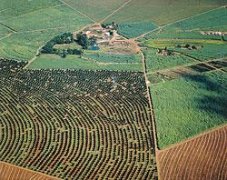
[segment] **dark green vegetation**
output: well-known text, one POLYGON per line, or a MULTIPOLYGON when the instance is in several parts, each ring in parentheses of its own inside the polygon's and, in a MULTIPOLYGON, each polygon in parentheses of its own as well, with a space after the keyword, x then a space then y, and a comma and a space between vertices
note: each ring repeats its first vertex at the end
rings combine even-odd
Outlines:
POLYGON ((157 173, 154 152, 154 139, 152 129, 151 114, 146 96, 146 88, 144 78, 142 73, 130 72, 93 71, 57 70, 23 70, 22 68, 26 63, 7 60, 0 60, 0 131, 0 160, 57 177, 67 179, 78 179, 82 178, 87 179, 156 179, 157 173))
POLYGON ((69 48, 65 49, 60 49, 54 48, 55 45, 68 44, 70 44, 75 43, 73 38, 73 34, 71 33, 64 33, 55 37, 49 41, 41 48, 40 53, 47 54, 56 54, 62 57, 63 58, 65 58, 68 54, 73 55, 81 55, 82 53, 83 52, 79 49, 73 49, 69 48))
POLYGON ((169 145, 176 143, 188 138, 196 135, 206 130, 223 124, 227 122, 227 116, 225 109, 227 102, 226 96, 227 92, 227 75, 225 69, 227 65, 226 56, 227 58, 227 43, 225 40, 226 27, 227 9, 222 7, 218 9, 169 25, 160 28, 140 39, 144 54, 148 71, 148 77, 151 83, 151 92, 153 100, 157 126, 158 142, 160 148, 164 148, 169 145), (171 54, 167 55, 164 49, 167 49, 171 54))

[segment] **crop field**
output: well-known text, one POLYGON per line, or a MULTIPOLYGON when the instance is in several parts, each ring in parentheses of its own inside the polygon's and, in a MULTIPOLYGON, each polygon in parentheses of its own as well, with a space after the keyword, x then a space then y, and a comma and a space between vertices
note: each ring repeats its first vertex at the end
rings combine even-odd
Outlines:
POLYGON ((85 52, 85 57, 90 58, 102 63, 120 63, 127 63, 131 64, 138 63, 136 64, 141 63, 141 56, 138 54, 114 54, 98 52, 98 53, 91 52, 87 52, 86 54, 85 52))
POLYGON ((75 28, 75 30, 77 30, 89 23, 91 23, 91 22, 88 18, 84 17, 67 6, 65 5, 57 5, 59 6, 55 6, 44 9, 37 10, 29 13, 23 14, 23 15, 12 18, 10 20, 6 19, 5 22, 3 19, 2 23, 5 24, 16 31, 16 32, 31 31, 42 29, 55 28, 63 28, 66 30, 75 28))
MULTIPOLYGON (((204 61, 217 58, 222 58, 227 56, 227 50, 226 52, 227 46, 227 41, 204 39, 206 40, 200 39, 179 39, 181 40, 173 39, 160 39, 158 40, 150 40, 145 43, 147 47, 155 48, 157 48, 155 49, 168 47, 168 49, 174 52, 180 53, 180 54, 188 56, 192 59, 198 60, 200 61, 204 61), (186 44, 190 44, 194 46, 199 48, 195 50, 190 50, 186 48, 179 48, 176 46, 185 46, 186 44)), ((164 63, 165 65, 165 60, 164 61, 163 59, 164 63)), ((160 58, 165 59, 165 57, 164 58, 160 58)))
POLYGON ((227 87, 226 82, 227 78, 227 74, 221 71, 214 72, 216 71, 203 74, 198 74, 194 75, 188 74, 182 75, 183 77, 173 80, 169 80, 161 82, 156 84, 152 84, 151 88, 151 92, 153 95, 154 108, 156 113, 157 125, 157 131, 159 142, 159 147, 163 148, 169 145, 176 143, 200 133, 207 129, 226 123, 226 119, 227 115, 225 110, 227 99, 226 100, 227 87))
POLYGON ((41 180, 39 179, 46 180, 57 180, 59 179, 49 176, 33 171, 19 167, 3 162, 0 162, 0 179, 11 179, 32 180, 30 179, 37 180, 41 180))
MULTIPOLYGON (((28 66, 29 69, 59 69, 59 67, 62 69, 75 69, 80 70, 78 69, 89 70, 97 70, 126 71, 130 71, 141 72, 142 70, 142 66, 141 62, 129 63, 131 62, 115 62, 110 60, 109 62, 100 62, 100 59, 96 60, 86 56, 86 55, 82 57, 73 55, 69 55, 65 58, 61 58, 60 56, 56 55, 42 55, 39 57, 28 66)), ((116 59, 115 55, 113 58, 116 59)))
POLYGON ((120 23, 119 26, 119 33, 125 37, 130 38, 137 37, 142 34, 146 33, 146 32, 154 30, 154 29, 158 27, 154 24, 147 22, 140 22, 134 23, 136 22, 131 23, 127 22, 128 23, 120 23))
POLYGON ((48 38, 53 37, 59 33, 58 30, 50 30, 41 32, 22 33, 12 34, 10 37, 3 39, 0 41, 0 57, 11 58, 17 59, 24 60, 26 61, 31 59, 36 53, 37 49, 41 46, 46 43, 47 39, 48 38))
POLYGON ((0 7, 0 179, 16 179, 20 180, 33 179, 89 179, 155 180, 159 179, 168 180, 223 180, 227 179, 225 156, 226 158, 227 110, 227 0, 87 0, 1 0, 0 7))
POLYGON ((53 176, 68 179, 73 178, 98 179, 116 178, 125 179, 156 179, 157 174, 155 158, 154 139, 152 129, 152 118, 148 103, 145 82, 142 73, 130 72, 93 71, 57 70, 21 70, 26 63, 7 60, 1 60, 0 103, 0 128, 2 132, 0 135, 0 160, 53 176))
POLYGON ((42 9, 48 8, 51 6, 55 6, 61 4, 59 1, 55 0, 38 0, 34 1, 20 0, 13 0, 15 1, 9 0, 1 0, 0 16, 0 20, 3 20, 7 18, 11 18, 34 11, 42 9))
POLYGON ((186 55, 179 54, 171 56, 161 56, 157 54, 157 49, 151 48, 147 48, 147 49, 143 51, 145 56, 146 62, 147 67, 150 73, 154 72, 153 71, 165 69, 175 67, 175 66, 186 65, 195 62, 195 61, 193 58, 185 56, 186 55))
POLYGON ((163 149, 171 145, 185 140, 213 127, 226 123, 227 117, 225 110, 227 100, 225 97, 227 85, 227 76, 224 68, 226 68, 227 46, 224 35, 222 36, 212 33, 216 31, 225 33, 227 9, 222 7, 188 18, 178 22, 161 27, 154 31, 139 39, 142 48, 146 63, 148 78, 151 84, 150 86, 156 120, 158 144, 159 148, 163 149), (213 32, 209 34, 205 32, 213 32), (168 51, 169 55, 165 55, 168 51))
POLYGON ((226 1, 218 0, 213 1, 211 0, 203 0, 199 1, 191 0, 192 1, 184 0, 177 0, 173 1, 169 0, 170 1, 162 0, 139 0, 141 1, 136 0, 132 0, 128 5, 124 7, 121 11, 110 18, 106 21, 112 22, 110 21, 123 22, 135 22, 146 21, 153 22, 159 25, 163 25, 169 23, 174 22, 180 19, 181 19, 206 11, 210 9, 213 9, 220 6, 225 5, 226 1))
POLYGON ((126 0, 113 0, 115 1, 109 0, 92 0, 94 1, 86 0, 76 0, 78 1, 70 0, 66 0, 64 1, 77 10, 80 11, 96 21, 99 21, 105 18, 125 3, 128 1, 126 0))
POLYGON ((226 159, 227 153, 226 149, 227 145, 227 126, 220 128, 208 133, 202 135, 196 138, 162 151, 157 153, 157 157, 160 169, 159 175, 161 179, 170 180, 183 180, 181 179, 187 180, 191 179, 200 180, 209 180, 218 179, 222 180, 227 179, 227 170, 226 159))

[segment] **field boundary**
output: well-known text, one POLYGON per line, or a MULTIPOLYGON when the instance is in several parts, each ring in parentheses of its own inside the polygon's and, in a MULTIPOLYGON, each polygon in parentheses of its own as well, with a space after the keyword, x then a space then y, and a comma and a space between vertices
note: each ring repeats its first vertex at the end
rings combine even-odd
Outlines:
POLYGON ((156 152, 158 153, 172 149, 177 147, 181 145, 196 139, 208 134, 223 128, 227 127, 227 123, 223 123, 225 124, 222 124, 218 126, 211 128, 208 129, 192 137, 189 137, 189 138, 179 142, 180 143, 177 143, 170 145, 163 149, 160 149, 156 152))
POLYGON ((93 22, 95 23, 96 21, 92 18, 85 14, 73 7, 69 4, 67 3, 63 0, 57 0, 67 6, 73 10, 77 12, 83 16, 87 18, 93 22))
POLYGON ((139 40, 137 39, 142 38, 148 34, 154 32, 154 31, 162 29, 166 27, 174 24, 180 22, 187 20, 191 18, 193 18, 207 13, 223 8, 227 6, 225 5, 221 6, 220 6, 216 8, 212 9, 211 9, 207 11, 202 12, 195 15, 184 18, 171 23, 166 24, 162 26, 158 26, 160 27, 154 29, 151 31, 145 33, 139 36, 134 38, 134 40, 139 40))
POLYGON ((103 19, 99 22, 100 24, 104 22, 108 19, 119 11, 131 2, 133 0, 129 0, 123 4, 118 8, 112 12, 112 13, 108 15, 103 19))

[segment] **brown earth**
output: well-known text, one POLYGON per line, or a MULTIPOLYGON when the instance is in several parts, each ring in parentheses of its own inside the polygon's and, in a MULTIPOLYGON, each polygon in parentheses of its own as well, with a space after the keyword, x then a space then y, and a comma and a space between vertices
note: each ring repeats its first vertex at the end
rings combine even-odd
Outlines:
POLYGON ((48 176, 44 174, 29 170, 27 170, 27 169, 12 165, 4 162, 0 162, 0 180, 57 180, 59 179, 49 176, 48 176))
POLYGON ((171 147, 167 149, 163 150, 157 152, 157 158, 159 169, 159 176, 161 180, 227 180, 227 126, 225 126, 212 131, 192 139, 171 147))

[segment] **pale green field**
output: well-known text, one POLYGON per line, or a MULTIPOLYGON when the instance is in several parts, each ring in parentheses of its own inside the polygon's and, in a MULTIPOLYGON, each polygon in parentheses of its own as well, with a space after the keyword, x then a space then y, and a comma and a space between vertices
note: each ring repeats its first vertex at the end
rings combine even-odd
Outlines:
POLYGON ((1 0, 0 13, 0 20, 4 20, 3 19, 15 17, 20 15, 35 11, 41 9, 49 8, 50 6, 54 6, 62 4, 57 0, 1 0))
POLYGON ((31 12, 25 14, 2 22, 3 23, 17 31, 28 31, 40 29, 40 30, 44 29, 53 28, 62 28, 62 30, 69 30, 73 29, 77 30, 90 23, 91 23, 91 21, 85 17, 84 17, 77 12, 64 5, 52 7, 47 8, 38 10, 31 12))
POLYGON ((103 19, 117 9, 126 2, 128 1, 126 0, 91 0, 93 1, 89 0, 66 0, 64 1, 77 10, 85 14, 96 21, 102 20, 103 19))
POLYGON ((39 32, 28 33, 24 33, 12 34, 11 36, 0 41, 0 57, 11 58, 23 60, 29 60, 33 57, 34 57, 38 48, 42 46, 51 38, 55 36, 60 32, 51 30, 47 31, 39 32))
POLYGON ((108 20, 109 22, 113 21, 120 22, 133 22, 148 21, 153 22, 159 25, 163 25, 165 24, 174 22, 180 19, 182 19, 214 8, 226 4, 226 0, 225 2, 221 0, 199 0, 201 1, 194 0, 190 1, 186 0, 177 0, 173 1, 159 0, 139 0, 141 1, 135 0, 133 0, 119 12, 109 19, 108 20))
POLYGON ((37 58, 34 62, 32 62, 28 68, 31 69, 81 69, 98 70, 102 70, 131 71, 142 71, 142 66, 140 63, 136 64, 110 63, 100 63, 96 61, 89 59, 79 58, 81 57, 73 55, 69 55, 65 58, 61 58, 60 56, 56 55, 41 55, 41 56, 37 58))

